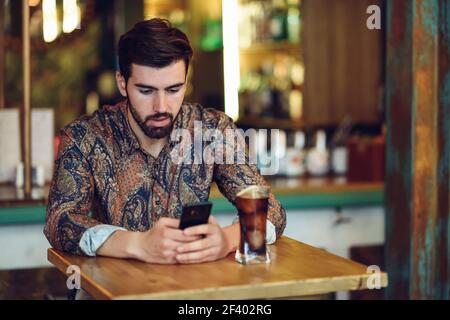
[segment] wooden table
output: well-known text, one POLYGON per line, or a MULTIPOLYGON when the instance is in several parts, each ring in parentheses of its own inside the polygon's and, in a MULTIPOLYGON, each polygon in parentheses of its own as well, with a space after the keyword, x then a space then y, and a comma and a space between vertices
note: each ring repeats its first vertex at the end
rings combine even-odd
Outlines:
MULTIPOLYGON (((273 245, 269 246, 273 263, 247 266, 235 263, 233 253, 221 260, 208 263, 188 265, 162 265, 148 264, 138 261, 99 257, 92 258, 76 256, 59 252, 52 248, 48 249, 48 260, 64 273, 70 265, 80 266, 81 274, 81 287, 96 299, 268 299, 301 297, 325 294, 343 290, 361 290, 367 288, 369 278, 372 274, 367 272, 367 266, 337 256, 286 237, 282 237, 273 245)), ((387 287, 387 273, 380 272, 380 282, 382 287, 387 287)))

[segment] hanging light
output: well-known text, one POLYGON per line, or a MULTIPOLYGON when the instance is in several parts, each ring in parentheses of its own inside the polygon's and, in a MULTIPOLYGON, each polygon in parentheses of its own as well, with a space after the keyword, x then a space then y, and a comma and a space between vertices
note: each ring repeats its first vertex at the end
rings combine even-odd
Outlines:
POLYGON ((58 23, 57 19, 56 0, 43 0, 42 4, 43 18, 43 37, 45 42, 52 42, 57 38, 58 34, 58 23))
POLYGON ((29 6, 34 7, 38 6, 40 4, 40 0, 30 0, 28 1, 29 5, 29 6))
POLYGON ((225 111, 225 113, 234 120, 237 120, 239 113, 239 100, 238 93, 240 81, 239 56, 238 37, 239 33, 236 18, 239 14, 238 9, 238 4, 237 0, 223 0, 222 3, 223 27, 223 31, 224 71, 225 111))
POLYGON ((68 33, 72 32, 74 30, 79 26, 80 22, 80 9, 77 3, 77 0, 64 0, 63 3, 63 32, 68 33))

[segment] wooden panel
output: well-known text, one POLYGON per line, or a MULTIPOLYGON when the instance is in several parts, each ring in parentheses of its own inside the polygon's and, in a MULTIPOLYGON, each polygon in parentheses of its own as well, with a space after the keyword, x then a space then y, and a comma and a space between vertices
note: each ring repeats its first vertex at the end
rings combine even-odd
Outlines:
MULTIPOLYGON (((269 247, 273 263, 247 266, 235 263, 233 253, 223 259, 214 262, 190 265, 158 265, 129 260, 106 258, 102 257, 88 258, 70 255, 49 249, 48 254, 49 261, 64 273, 69 265, 78 265, 81 270, 81 286, 94 297, 100 299, 251 299, 305 296, 333 292, 339 290, 359 290, 367 288, 367 281, 370 275, 367 271, 367 267, 288 238, 284 237, 269 247)), ((381 287, 387 286, 387 273, 380 273, 381 287)))
POLYGON ((304 111, 305 123, 311 126, 330 122, 329 106, 331 105, 331 93, 330 89, 332 82, 329 73, 331 69, 332 58, 329 40, 331 27, 330 21, 327 17, 328 7, 334 1, 320 0, 306 0, 302 2, 303 26, 302 33, 303 45, 303 54, 305 66, 304 107, 304 111))
POLYGON ((415 96, 413 109, 413 160, 413 184, 412 194, 414 207, 412 214, 413 221, 412 228, 413 235, 412 239, 411 274, 411 280, 410 294, 412 298, 434 298, 433 279, 436 275, 432 272, 437 257, 436 246, 439 239, 434 235, 437 225, 437 138, 437 63, 437 32, 438 10, 436 1, 415 1, 414 6, 415 12, 414 17, 415 23, 413 27, 413 63, 414 67, 413 76, 415 96))
POLYGON ((437 276, 434 284, 440 292, 440 298, 450 300, 450 205, 450 0, 439 0, 439 72, 438 79, 439 83, 438 110, 438 203, 437 224, 436 233, 442 235, 442 239, 437 245, 437 254, 442 257, 443 261, 437 265, 437 276))
POLYGON ((448 1, 430 0, 419 1, 399 0, 388 3, 388 54, 387 77, 388 128, 387 177, 386 185, 387 203, 386 254, 387 268, 392 276, 392 282, 387 292, 389 298, 404 298, 423 299, 442 298, 448 295, 448 205, 449 199, 448 176, 448 141, 449 137, 448 124, 449 114, 448 91, 450 80, 448 68, 448 42, 439 40, 449 36, 438 32, 439 25, 444 26, 448 33, 450 19, 448 12, 448 1))
POLYGON ((387 12, 388 43, 387 56, 387 81, 386 85, 387 93, 387 129, 386 200, 386 268, 390 270, 391 282, 386 295, 392 298, 409 298, 409 279, 410 231, 406 226, 410 226, 411 220, 409 201, 411 200, 412 168, 410 133, 412 129, 411 125, 412 87, 412 57, 411 52, 412 48, 411 33, 406 34, 407 26, 407 11, 411 16, 410 2, 406 0, 388 3, 387 12))
POLYGON ((375 30, 368 30, 366 26, 367 15, 366 10, 369 5, 382 5, 383 0, 338 0, 334 1, 320 0, 304 0, 303 4, 304 24, 304 55, 306 71, 305 78, 305 121, 308 126, 325 125, 336 125, 347 115, 351 115, 355 122, 364 123, 377 123, 381 121, 378 108, 380 100, 380 89, 383 83, 382 76, 382 45, 383 31, 375 30))
POLYGON ((5 90, 4 92, 5 84, 5 47, 4 43, 5 35, 4 21, 5 15, 5 1, 0 1, 0 56, 0 109, 5 107, 5 90))

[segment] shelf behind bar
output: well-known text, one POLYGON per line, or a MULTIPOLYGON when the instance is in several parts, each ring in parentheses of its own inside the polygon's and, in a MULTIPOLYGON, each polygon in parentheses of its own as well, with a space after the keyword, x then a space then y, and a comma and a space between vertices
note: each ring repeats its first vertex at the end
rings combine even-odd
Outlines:
POLYGON ((293 51, 297 52, 297 53, 301 51, 301 44, 287 41, 270 41, 272 42, 267 42, 255 43, 248 47, 242 47, 239 49, 241 54, 259 53, 262 51, 293 51))
MULTIPOLYGON (((349 182, 344 178, 274 178, 266 177, 272 188, 272 191, 286 210, 293 210, 327 208, 365 206, 384 206, 384 184, 380 182, 349 182)), ((40 223, 44 222, 45 216, 48 188, 33 189, 33 193, 36 198, 26 199, 19 194, 13 186, 0 185, 0 225, 40 223)), ((223 213, 236 214, 236 209, 220 192, 214 183, 210 195, 210 200, 213 204, 213 214, 223 213)))
POLYGON ((256 128, 279 129, 288 129, 295 130, 304 129, 304 123, 302 120, 284 119, 264 117, 248 116, 239 118, 235 123, 239 126, 251 127, 256 128))

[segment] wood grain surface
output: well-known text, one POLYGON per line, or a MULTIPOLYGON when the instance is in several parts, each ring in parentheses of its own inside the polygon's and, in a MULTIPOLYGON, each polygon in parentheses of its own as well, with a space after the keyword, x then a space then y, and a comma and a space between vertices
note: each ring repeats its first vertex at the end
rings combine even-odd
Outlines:
MULTIPOLYGON (((242 265, 235 262, 233 253, 216 262, 188 265, 163 265, 149 264, 137 261, 100 257, 89 258, 66 254, 52 249, 48 249, 48 260, 64 273, 70 265, 80 266, 81 274, 81 287, 96 299, 258 299, 287 298, 316 295, 343 290, 361 290, 367 288, 369 278, 372 274, 367 272, 367 267, 360 264, 283 236, 273 245, 269 246, 272 260, 271 264, 242 265)), ((387 287, 387 273, 380 272, 380 282, 382 287, 387 287)))

